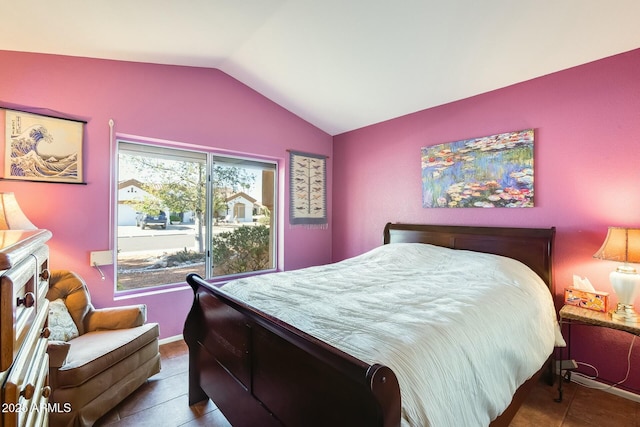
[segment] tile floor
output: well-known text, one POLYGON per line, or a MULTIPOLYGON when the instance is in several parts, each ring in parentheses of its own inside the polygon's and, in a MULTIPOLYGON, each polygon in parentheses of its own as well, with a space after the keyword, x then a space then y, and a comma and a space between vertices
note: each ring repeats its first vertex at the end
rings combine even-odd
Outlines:
MULTIPOLYGON (((160 349, 162 358, 162 371, 151 378, 146 383, 114 409, 99 420, 96 426, 108 426, 193 427, 197 426, 218 427, 229 427, 230 425, 214 404, 210 401, 188 406, 188 350, 183 340, 162 345, 160 349)), ((533 391, 512 422, 510 427, 575 427, 640 426, 640 404, 609 393, 590 389, 571 383, 565 385, 564 399, 562 403, 553 402, 557 394, 555 387, 549 387, 542 381, 533 391)))
POLYGON ((564 391, 563 402, 557 404, 554 400, 557 396, 556 384, 551 388, 542 381, 531 393, 512 421, 510 427, 628 427, 640 427, 640 403, 635 402, 613 394, 588 388, 572 383, 564 383, 564 391))

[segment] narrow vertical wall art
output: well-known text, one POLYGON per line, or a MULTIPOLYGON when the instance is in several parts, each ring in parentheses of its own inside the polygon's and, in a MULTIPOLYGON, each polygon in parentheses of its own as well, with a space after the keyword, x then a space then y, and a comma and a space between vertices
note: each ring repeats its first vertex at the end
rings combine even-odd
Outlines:
POLYGON ((290 207, 290 225, 323 228, 327 227, 326 196, 326 156, 290 151, 289 165, 290 207))

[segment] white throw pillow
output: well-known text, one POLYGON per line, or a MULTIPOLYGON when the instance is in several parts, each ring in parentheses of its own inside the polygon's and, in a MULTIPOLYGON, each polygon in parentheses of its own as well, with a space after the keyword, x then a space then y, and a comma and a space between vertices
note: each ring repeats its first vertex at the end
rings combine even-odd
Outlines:
POLYGON ((79 336, 79 332, 62 298, 54 301, 51 301, 49 305, 49 327, 50 333, 49 340, 68 341, 79 336))

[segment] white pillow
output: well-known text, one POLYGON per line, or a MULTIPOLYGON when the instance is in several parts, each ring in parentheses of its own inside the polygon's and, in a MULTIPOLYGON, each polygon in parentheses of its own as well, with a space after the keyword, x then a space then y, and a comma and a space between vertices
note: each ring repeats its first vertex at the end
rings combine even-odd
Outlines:
POLYGON ((49 305, 49 327, 50 333, 49 340, 68 341, 79 336, 79 332, 65 304, 63 299, 58 299, 54 301, 51 301, 49 305))

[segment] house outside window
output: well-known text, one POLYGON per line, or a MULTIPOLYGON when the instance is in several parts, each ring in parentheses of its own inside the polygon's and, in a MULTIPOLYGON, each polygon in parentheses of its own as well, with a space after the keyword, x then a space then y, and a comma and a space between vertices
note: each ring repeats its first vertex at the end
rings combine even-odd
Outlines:
POLYGON ((193 151, 126 141, 118 141, 117 249, 117 270, 116 291, 125 292, 143 288, 163 287, 185 282, 186 274, 195 273, 206 279, 217 279, 274 270, 276 265, 276 196, 277 166, 275 162, 240 157, 224 156, 205 151, 193 151))

